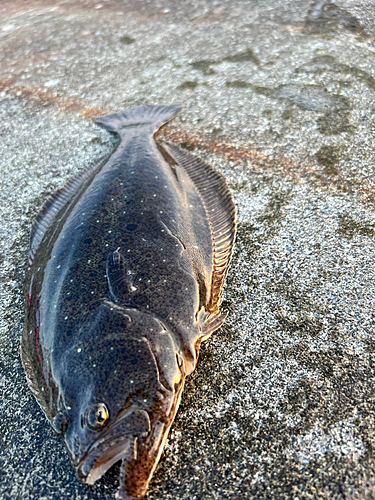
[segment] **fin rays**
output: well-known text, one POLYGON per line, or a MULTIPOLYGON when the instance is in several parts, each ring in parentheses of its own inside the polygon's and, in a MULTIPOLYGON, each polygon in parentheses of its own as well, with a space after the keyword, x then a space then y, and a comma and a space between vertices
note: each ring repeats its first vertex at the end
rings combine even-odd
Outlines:
MULTIPOLYGON (((162 141, 162 146, 167 152, 189 175, 201 195, 211 227, 213 248, 213 272, 211 286, 211 296, 209 302, 205 307, 211 315, 207 321, 212 323, 211 328, 216 329, 225 319, 218 317, 224 283, 233 250, 236 228, 236 219, 234 202, 224 177, 203 160, 183 151, 178 147, 162 141)), ((210 329, 208 323, 206 329, 210 329)))

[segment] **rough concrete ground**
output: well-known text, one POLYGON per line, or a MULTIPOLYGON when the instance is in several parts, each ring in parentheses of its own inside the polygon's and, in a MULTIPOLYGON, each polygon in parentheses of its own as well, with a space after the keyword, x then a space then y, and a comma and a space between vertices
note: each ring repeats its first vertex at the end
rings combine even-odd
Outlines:
POLYGON ((0 135, 1 139, 0 176, 1 274, 0 311, 0 497, 6 499, 110 499, 116 489, 116 468, 92 488, 78 484, 60 439, 53 433, 27 387, 19 357, 19 339, 23 321, 22 287, 30 226, 49 194, 114 146, 115 138, 92 124, 92 116, 141 103, 184 103, 183 113, 162 133, 167 139, 204 157, 226 176, 235 197, 239 219, 237 246, 227 284, 224 305, 229 314, 226 324, 202 347, 199 365, 189 380, 168 442, 146 499, 234 499, 375 498, 374 360, 375 238, 374 127, 373 97, 375 90, 375 16, 372 2, 348 0, 307 2, 287 0, 182 2, 98 1, 3 0, 0 5, 0 135))

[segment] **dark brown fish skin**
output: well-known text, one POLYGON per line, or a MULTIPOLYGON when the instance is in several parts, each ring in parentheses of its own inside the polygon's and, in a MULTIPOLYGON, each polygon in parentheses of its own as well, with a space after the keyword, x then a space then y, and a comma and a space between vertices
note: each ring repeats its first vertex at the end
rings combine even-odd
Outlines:
POLYGON ((195 368, 200 342, 222 323, 217 303, 209 309, 212 294, 214 258, 211 226, 202 197, 187 172, 172 162, 165 148, 160 151, 153 138, 154 131, 181 110, 179 106, 142 106, 100 118, 97 122, 121 135, 121 142, 111 156, 95 166, 69 189, 61 191, 42 213, 34 231, 25 286, 26 320, 21 346, 22 359, 31 389, 57 432, 62 434, 73 464, 81 481, 91 483, 90 474, 111 455, 113 443, 125 443, 118 498, 142 498, 157 464, 180 400, 185 378, 195 368), (104 404, 107 411, 105 421, 90 426, 90 417, 98 404, 104 404), (208 320, 213 313, 217 319, 207 328, 208 320))

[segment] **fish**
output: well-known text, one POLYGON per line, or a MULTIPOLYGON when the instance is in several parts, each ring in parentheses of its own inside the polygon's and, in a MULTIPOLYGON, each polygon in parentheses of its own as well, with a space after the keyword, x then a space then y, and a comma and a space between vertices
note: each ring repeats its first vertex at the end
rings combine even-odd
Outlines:
POLYGON ((236 213, 233 199, 224 176, 203 160, 165 141, 155 139, 156 132, 180 112, 182 105, 140 105, 100 117, 95 122, 120 138, 118 145, 112 152, 74 178, 50 197, 40 212, 32 229, 24 290, 25 306, 25 325, 21 340, 21 357, 28 384, 55 432, 61 435, 78 478, 84 484, 92 485, 114 464, 121 461, 117 499, 139 499, 144 496, 161 455, 179 405, 186 377, 195 369, 201 343, 223 324, 226 314, 220 309, 224 285, 234 246, 236 227, 236 213))

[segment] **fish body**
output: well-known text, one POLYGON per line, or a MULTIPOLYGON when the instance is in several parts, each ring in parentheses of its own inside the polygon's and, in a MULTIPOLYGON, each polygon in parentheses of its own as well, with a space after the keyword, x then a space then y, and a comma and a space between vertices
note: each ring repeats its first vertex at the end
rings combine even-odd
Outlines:
POLYGON ((21 345, 22 360, 30 387, 56 432, 62 435, 72 462, 82 483, 92 484, 115 462, 122 460, 118 499, 142 498, 157 464, 179 404, 185 378, 195 367, 201 341, 208 337, 226 319, 219 309, 222 290, 232 251, 235 233, 235 213, 232 198, 223 177, 201 160, 185 153, 173 145, 155 142, 154 132, 180 111, 180 106, 157 106, 133 107, 98 119, 97 123, 118 134, 121 140, 115 151, 62 188, 46 204, 37 218, 32 233, 25 287, 26 320, 21 345))

